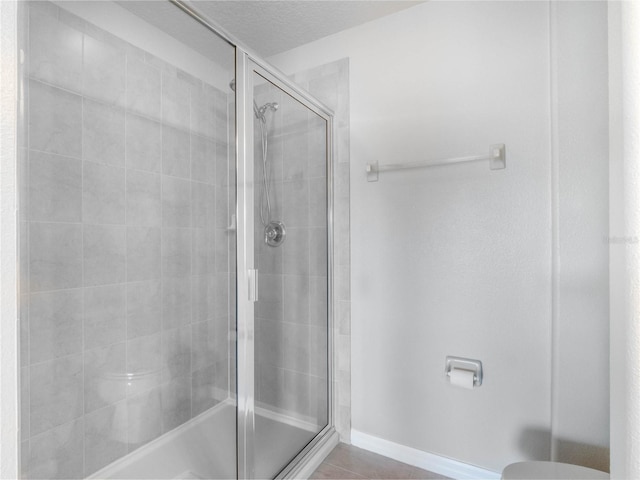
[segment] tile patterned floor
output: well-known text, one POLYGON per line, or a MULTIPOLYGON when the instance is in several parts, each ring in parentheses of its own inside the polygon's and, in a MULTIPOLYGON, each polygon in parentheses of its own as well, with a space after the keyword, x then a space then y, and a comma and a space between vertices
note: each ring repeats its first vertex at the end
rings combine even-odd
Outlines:
POLYGON ((448 479, 446 477, 402 463, 374 453, 355 447, 340 443, 329 455, 313 474, 310 478, 314 480, 325 479, 386 479, 390 480, 409 479, 448 479))

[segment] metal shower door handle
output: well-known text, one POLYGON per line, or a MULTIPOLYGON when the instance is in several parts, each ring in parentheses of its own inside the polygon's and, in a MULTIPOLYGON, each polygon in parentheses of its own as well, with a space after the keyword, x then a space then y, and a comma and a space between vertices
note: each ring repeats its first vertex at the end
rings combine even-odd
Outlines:
POLYGON ((248 290, 248 300, 252 302, 258 302, 258 269, 248 269, 248 283, 249 281, 248 290))

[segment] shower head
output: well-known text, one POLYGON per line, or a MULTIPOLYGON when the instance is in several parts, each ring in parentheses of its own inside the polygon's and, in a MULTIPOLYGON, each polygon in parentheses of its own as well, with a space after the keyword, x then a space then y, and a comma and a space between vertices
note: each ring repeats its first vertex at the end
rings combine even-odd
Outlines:
MULTIPOLYGON (((258 107, 254 99, 254 103, 253 107, 255 116, 259 119, 266 120, 264 116, 267 110, 271 110, 275 112, 279 107, 279 103, 273 102, 267 103, 260 107, 258 107)), ((229 86, 232 91, 236 92, 236 82, 235 78, 230 81, 229 86)))
POLYGON ((279 107, 279 104, 275 102, 269 102, 259 107, 258 112, 260 117, 262 118, 266 112, 267 110, 271 110, 275 112, 279 107))

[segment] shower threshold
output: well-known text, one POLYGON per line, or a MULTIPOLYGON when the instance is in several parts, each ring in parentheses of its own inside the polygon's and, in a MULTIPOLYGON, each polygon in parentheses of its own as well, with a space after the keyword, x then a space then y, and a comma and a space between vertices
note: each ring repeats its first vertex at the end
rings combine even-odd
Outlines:
MULTIPOLYGON (((90 479, 174 479, 185 480, 230 479, 236 477, 236 405, 232 400, 226 400, 173 430, 139 448, 88 477, 90 479)), ((255 466, 256 478, 268 478, 273 476, 291 460, 289 453, 296 450, 296 446, 305 445, 313 439, 320 427, 312 424, 261 408, 256 408, 256 451, 255 466)))

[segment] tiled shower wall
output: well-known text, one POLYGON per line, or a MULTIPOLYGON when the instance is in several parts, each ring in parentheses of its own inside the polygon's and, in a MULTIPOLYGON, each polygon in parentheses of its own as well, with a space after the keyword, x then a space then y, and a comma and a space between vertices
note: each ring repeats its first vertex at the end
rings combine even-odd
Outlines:
MULTIPOLYGON (((268 146, 267 171, 271 172, 271 220, 282 221, 287 229, 284 243, 276 248, 266 245, 259 207, 261 198, 264 194, 262 147, 260 120, 255 120, 254 150, 256 181, 255 243, 260 285, 261 299, 256 305, 256 346, 257 351, 256 398, 259 406, 308 422, 319 431, 327 422, 328 407, 327 398, 327 234, 326 195, 326 121, 271 84, 264 84, 256 88, 257 103, 277 102, 280 106, 276 112, 267 112, 268 146)), ((264 201, 263 217, 268 213, 264 201)))
POLYGON ((334 209, 333 214, 334 236, 334 273, 333 277, 334 289, 334 324, 333 329, 334 345, 333 352, 334 368, 333 377, 335 425, 342 441, 350 444, 351 418, 351 330, 350 254, 350 131, 349 90, 349 59, 346 58, 291 75, 291 79, 333 110, 335 126, 334 131, 333 185, 334 209))
POLYGON ((47 2, 29 2, 25 92, 27 144, 21 153, 21 287, 22 445, 24 478, 82 478, 228 398, 233 376, 229 358, 230 286, 235 238, 230 226, 230 203, 228 133, 228 92, 221 91, 47 2))
MULTIPOLYGON (((292 379, 284 387, 300 388, 303 397, 309 398, 309 391, 322 396, 323 390, 312 385, 312 377, 323 380, 309 363, 317 362, 324 347, 320 319, 326 313, 323 309, 320 285, 322 277, 315 272, 306 279, 295 271, 285 272, 282 280, 275 277, 260 285, 263 307, 259 307, 256 324, 257 348, 258 367, 256 391, 258 403, 268 406, 283 405, 291 412, 321 420, 323 413, 313 399, 308 404, 295 407, 294 398, 276 398, 273 392, 281 374, 292 379), (294 305, 304 305, 305 300, 310 306, 310 317, 294 309, 294 305), (273 356, 279 349, 285 352, 283 358, 273 356), (307 354, 300 348, 304 345, 310 346, 307 354), (264 301, 266 295, 271 296, 271 305, 264 301), (282 318, 282 323, 278 326, 277 318, 282 318), (285 313, 278 313, 278 307, 285 313)), ((333 159, 334 229, 334 273, 333 379, 335 424, 342 441, 350 443, 351 415, 350 269, 349 116, 349 62, 347 58, 295 74, 290 78, 334 111, 335 128, 333 159)), ((327 246, 318 243, 322 237, 317 207, 323 205, 324 199, 318 192, 325 184, 318 167, 324 168, 323 162, 308 156, 308 152, 322 152, 319 126, 310 125, 308 136, 292 136, 296 123, 303 121, 310 122, 314 117, 296 118, 296 113, 286 113, 287 96, 279 96, 277 89, 263 87, 256 92, 259 104, 276 101, 284 105, 270 120, 270 131, 275 137, 269 145, 269 159, 281 159, 274 164, 274 179, 282 179, 280 183, 274 182, 273 198, 275 218, 284 218, 289 212, 283 212, 283 207, 308 212, 307 224, 291 229, 293 234, 308 233, 310 266, 317 265, 318 254, 327 246), (309 189, 309 203, 300 200, 305 198, 304 187, 309 189)), ((257 222, 256 240, 259 271, 279 274, 281 256, 288 253, 286 248, 279 252, 264 246, 261 236, 262 229, 257 222)), ((293 257, 295 262, 304 263, 304 257, 293 257)), ((259 159, 260 151, 256 146, 255 155, 259 159)), ((256 164, 256 172, 262 171, 260 165, 256 164)), ((285 395, 292 394, 292 389, 288 388, 285 395)), ((253 142, 260 141, 257 135, 253 142)))

